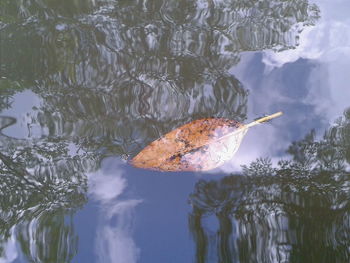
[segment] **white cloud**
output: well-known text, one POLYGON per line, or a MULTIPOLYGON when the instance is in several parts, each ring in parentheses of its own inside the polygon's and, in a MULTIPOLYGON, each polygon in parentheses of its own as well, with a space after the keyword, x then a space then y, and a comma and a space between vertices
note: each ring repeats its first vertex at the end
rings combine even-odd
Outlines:
MULTIPOLYGON (((291 131, 294 125, 309 125, 309 119, 316 118, 326 127, 342 114, 345 108, 350 107, 350 20, 348 14, 350 7, 350 0, 341 0, 331 1, 321 0, 316 3, 321 8, 321 18, 314 27, 305 27, 300 36, 300 44, 296 49, 280 52, 264 51, 262 61, 265 66, 264 77, 256 79, 251 74, 251 67, 257 57, 251 53, 243 54, 241 61, 231 72, 237 76, 247 88, 252 90, 249 99, 248 116, 252 117, 261 114, 269 114, 271 109, 277 104, 291 108, 300 105, 309 107, 310 111, 303 115, 287 114, 283 117, 283 128, 276 119, 271 125, 265 125, 249 130, 234 158, 222 167, 223 172, 241 171, 241 164, 248 164, 259 157, 271 157, 273 162, 277 161, 291 142, 291 131), (301 58, 306 59, 314 62, 308 75, 305 83, 300 83, 306 86, 306 95, 298 97, 289 96, 285 89, 281 89, 280 85, 291 84, 284 81, 281 68, 287 66, 286 64, 294 62, 301 58)), ((298 134, 298 138, 302 137, 306 134, 298 134)), ((303 127, 307 130, 312 127, 313 123, 310 127, 303 127)))
POLYGON ((104 204, 105 203, 110 202, 114 199, 121 195, 124 190, 126 186, 126 180, 121 176, 119 168, 114 174, 106 174, 100 170, 94 173, 88 175, 89 181, 89 192, 95 200, 99 201, 104 204))
POLYGON ((293 62, 300 58, 311 59, 323 61, 337 61, 337 57, 340 55, 350 56, 350 19, 343 14, 344 10, 350 10, 350 2, 347 0, 337 0, 338 4, 333 3, 336 1, 324 1, 320 0, 315 2, 321 8, 321 17, 319 21, 317 21, 315 26, 309 26, 304 28, 300 35, 300 45, 294 49, 281 52, 274 52, 270 50, 264 51, 263 62, 270 67, 280 67, 287 63, 293 62))
POLYGON ((281 67, 287 63, 291 63, 301 58, 313 60, 320 65, 312 71, 309 78, 309 93, 304 102, 309 103, 315 106, 317 112, 325 117, 330 121, 340 115, 346 107, 350 107, 350 76, 349 72, 350 64, 350 19, 344 14, 344 10, 350 10, 350 2, 346 0, 338 0, 336 5, 333 1, 317 1, 316 4, 318 4, 321 10, 321 19, 315 26, 305 28, 300 37, 300 45, 295 49, 282 52, 265 51, 263 55, 263 61, 268 69, 268 71, 276 67, 281 67))
POLYGON ((132 236, 134 212, 135 208, 143 200, 133 199, 122 200, 121 197, 127 186, 127 182, 123 176, 122 162, 115 158, 108 158, 104 163, 103 168, 95 173, 88 174, 89 182, 89 196, 100 203, 100 210, 98 220, 98 224, 96 232, 95 249, 97 257, 97 262, 110 263, 130 263, 137 262, 140 251, 133 240, 132 236))

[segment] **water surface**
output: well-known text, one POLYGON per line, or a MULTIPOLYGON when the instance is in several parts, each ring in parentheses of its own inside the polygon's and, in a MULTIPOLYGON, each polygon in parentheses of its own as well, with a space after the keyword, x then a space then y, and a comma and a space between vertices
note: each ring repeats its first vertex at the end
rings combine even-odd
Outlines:
POLYGON ((349 3, 345 0, 329 1, 283 0, 239 1, 115 1, 111 0, 83 1, 13 1, 1 0, 0 8, 0 262, 300 262, 348 262, 350 258, 350 209, 349 205, 350 121, 349 99, 350 35, 349 3), (249 131, 234 159, 210 173, 163 173, 133 168, 125 162, 155 139, 183 124, 203 117, 222 117, 244 122, 281 110, 284 116, 249 131))

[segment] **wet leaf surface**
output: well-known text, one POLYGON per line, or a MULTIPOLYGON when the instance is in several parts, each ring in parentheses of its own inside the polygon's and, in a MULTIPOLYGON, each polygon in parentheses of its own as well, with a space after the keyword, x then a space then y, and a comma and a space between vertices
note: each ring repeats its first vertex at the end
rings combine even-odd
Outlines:
POLYGON ((281 112, 262 118, 247 125, 242 124, 236 121, 223 118, 207 118, 193 121, 178 128, 168 133, 150 144, 131 160, 131 164, 139 168, 149 169, 163 171, 205 171, 213 169, 220 166, 225 162, 231 159, 237 151, 243 138, 250 127, 278 116, 282 114, 281 112))

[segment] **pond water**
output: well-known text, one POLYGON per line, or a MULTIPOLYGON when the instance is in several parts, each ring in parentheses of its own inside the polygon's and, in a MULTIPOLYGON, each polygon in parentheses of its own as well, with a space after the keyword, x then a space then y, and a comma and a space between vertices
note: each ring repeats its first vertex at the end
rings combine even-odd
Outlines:
POLYGON ((160 0, 127 1, 107 0, 0 0, 0 262, 113 262, 118 263, 153 262, 350 262, 350 17, 350 2, 346 0, 327 1, 287 0, 200 0, 196 1, 160 0), (127 161, 154 140, 183 124, 203 117, 222 117, 246 123, 264 115, 283 110, 283 116, 249 130, 234 158, 222 166, 210 172, 157 172, 133 168, 127 161))

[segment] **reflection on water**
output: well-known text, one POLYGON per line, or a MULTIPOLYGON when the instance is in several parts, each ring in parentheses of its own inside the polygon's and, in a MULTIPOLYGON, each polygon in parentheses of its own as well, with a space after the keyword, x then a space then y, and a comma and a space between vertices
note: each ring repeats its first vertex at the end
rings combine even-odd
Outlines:
POLYGON ((300 35, 300 44, 295 49, 291 49, 284 52, 274 53, 267 50, 263 52, 263 62, 269 69, 280 68, 299 59, 306 59, 317 62, 310 75, 307 80, 308 92, 303 101, 315 107, 315 111, 329 121, 340 115, 343 110, 349 105, 350 90, 347 83, 349 82, 350 78, 346 71, 350 66, 349 58, 350 54, 350 25, 346 10, 350 10, 350 2, 345 0, 338 0, 336 7, 333 2, 320 0, 320 7, 323 9, 322 16, 318 22, 314 27, 307 27, 300 35))
POLYGON ((1 31, 2 65, 2 74, 10 79, 26 81, 27 85, 44 100, 41 106, 31 115, 46 132, 36 136, 64 136, 74 140, 82 147, 94 150, 102 148, 115 154, 134 154, 149 142, 175 127, 194 119, 211 116, 233 118, 240 121, 246 118, 247 92, 239 81, 226 71, 239 62, 239 52, 255 50, 274 49, 280 50, 296 47, 300 23, 311 24, 318 18, 318 8, 303 1, 266 1, 255 3, 236 1, 232 2, 172 1, 136 1, 132 3, 93 1, 83 4, 78 1, 71 6, 55 4, 56 1, 32 1, 5 4, 3 13, 14 17, 16 22, 5 22, 1 31))
POLYGON ((219 181, 199 181, 189 199, 193 209, 189 217, 190 228, 197 247, 196 262, 213 262, 213 256, 217 262, 346 262, 350 255, 349 245, 350 235, 350 190, 349 185, 350 173, 349 169, 350 135, 350 108, 345 113, 343 118, 339 119, 334 126, 327 131, 321 140, 316 140, 314 131, 310 132, 303 140, 295 142, 289 147, 288 152, 292 157, 291 161, 281 160, 277 167, 273 167, 269 159, 259 159, 248 166, 244 166, 242 175, 234 175, 226 177, 219 181), (205 226, 205 217, 217 217, 219 223, 218 230, 214 233, 205 226))
MULTIPOLYGON (((76 209, 82 207, 86 200, 86 178, 84 174, 87 170, 93 169, 95 159, 90 156, 68 156, 67 151, 67 146, 64 142, 44 140, 36 141, 13 140, 3 136, 1 141, 2 151, 0 158, 1 189, 0 194, 0 235, 2 240, 10 240, 16 238, 18 242, 16 248, 19 258, 31 259, 36 262, 69 262, 77 252, 77 237, 75 233, 72 218, 76 209)), ((5 242, 5 254, 12 253, 7 251, 8 246, 5 242)))
POLYGON ((139 251, 132 238, 131 235, 133 225, 134 209, 142 200, 133 199, 121 200, 120 196, 124 191, 127 185, 126 179, 122 175, 123 170, 117 165, 119 160, 113 159, 109 159, 104 162, 105 171, 100 171, 88 175, 89 181, 89 192, 93 199, 98 202, 100 207, 98 223, 96 231, 95 250, 97 258, 96 262, 111 263, 132 263, 137 262, 139 251))
MULTIPOLYGON (((244 121, 248 111, 248 85, 231 70, 240 63, 245 51, 264 51, 263 62, 271 67, 282 66, 300 57, 332 60, 333 53, 342 63, 332 63, 329 71, 333 87, 342 87, 332 96, 338 109, 330 114, 331 119, 347 106, 342 77, 348 63, 342 52, 347 51, 347 40, 323 48, 333 52, 307 56, 315 45, 305 40, 305 35, 328 25, 316 23, 320 17, 318 7, 305 0, 216 1, 114 1, 106 0, 48 1, 44 0, 14 1, 0 1, 0 177, 0 262, 72 262, 79 251, 78 236, 73 219, 77 210, 83 207, 87 202, 97 204, 98 221, 95 240, 96 260, 102 262, 137 262, 142 248, 132 237, 134 213, 141 204, 139 199, 129 197, 125 200, 121 196, 129 181, 118 165, 113 172, 105 170, 105 157, 135 154, 151 141, 180 125, 201 117, 222 117, 244 121)), ((263 259, 274 262, 347 262, 349 258, 348 167, 350 158, 349 141, 349 112, 343 119, 327 132, 324 139, 317 140, 312 132, 304 139, 292 145, 289 149, 294 159, 282 162, 275 168, 263 158, 246 166, 242 175, 229 176, 220 181, 199 181, 190 199, 193 209, 190 215, 189 225, 197 248, 196 262, 254 262, 263 259), (219 231, 213 232, 204 225, 205 217, 217 218, 219 231)), ((322 70, 313 72, 312 92, 307 100, 323 110, 321 104, 327 89, 316 81, 322 70)), ((289 100, 276 96, 276 84, 273 89, 265 89, 259 100, 260 104, 275 103, 271 98, 286 106, 289 100)), ((344 24, 331 23, 333 37, 348 27, 344 24)), ((290 97, 299 97, 295 89, 290 89, 290 97)), ((249 98, 258 93, 250 86, 249 98)), ((168 216, 159 211, 161 217, 166 221, 168 216)), ((318 43, 328 42, 316 37, 318 43)), ((264 133, 264 143, 268 140, 264 133)))
MULTIPOLYGON (((0 233, 3 249, 3 259, 16 258, 22 262, 26 259, 37 262, 70 262, 77 252, 78 244, 78 238, 74 231, 74 227, 72 219, 76 210, 84 205, 86 201, 87 180, 85 172, 96 169, 98 158, 92 154, 82 152, 72 155, 71 146, 67 141, 46 138, 29 140, 14 139, 1 133, 0 140, 1 145, 0 160, 0 173, 1 177, 0 192, 0 233), (11 240, 17 240, 16 246, 11 245, 11 240)), ((11 117, 1 117, 2 128, 11 125, 16 121, 11 117)))

